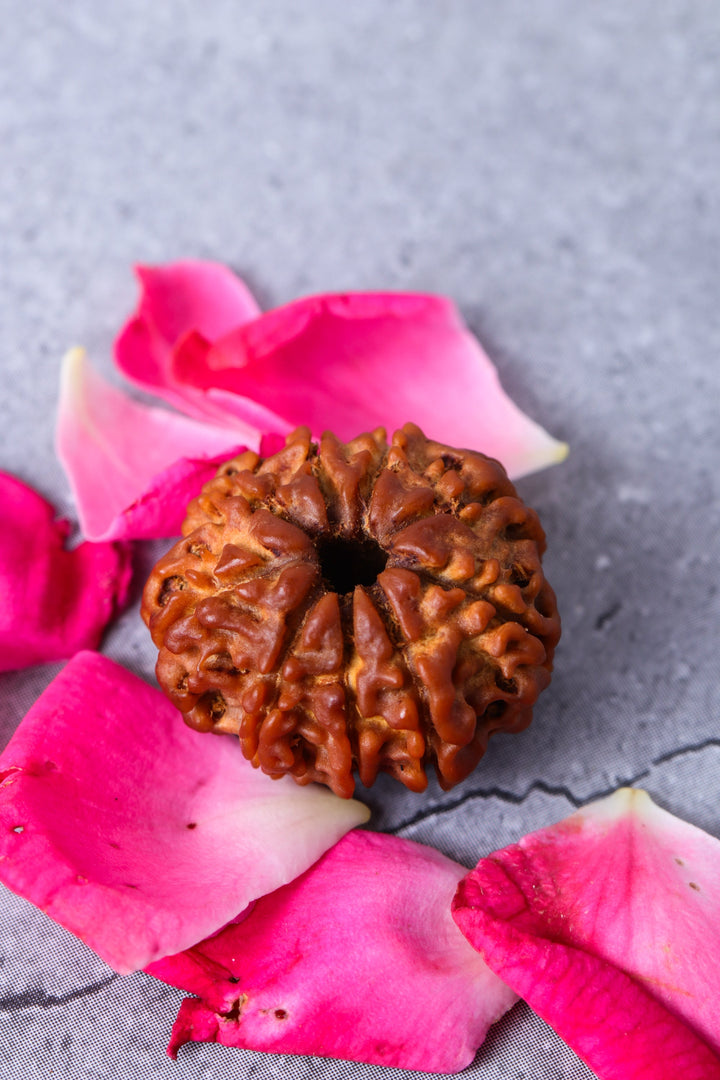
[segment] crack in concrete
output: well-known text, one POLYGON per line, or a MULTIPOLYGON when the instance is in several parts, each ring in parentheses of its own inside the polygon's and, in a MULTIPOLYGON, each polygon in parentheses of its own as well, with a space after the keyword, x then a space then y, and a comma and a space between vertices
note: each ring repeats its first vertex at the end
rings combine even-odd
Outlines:
POLYGON ((600 614, 598 616, 595 621, 595 629, 599 631, 603 630, 615 617, 622 610, 622 605, 619 601, 614 603, 607 609, 600 614))
POLYGON ((664 764, 686 754, 693 753, 698 753, 711 747, 720 748, 720 738, 710 737, 696 744, 692 744, 664 753, 653 760, 652 765, 656 766, 664 764))
POLYGON ((577 809, 587 804, 610 795, 622 787, 631 787, 647 777, 652 768, 665 764, 687 754, 698 753, 711 747, 720 748, 720 739, 711 737, 695 744, 690 744, 664 753, 653 759, 650 765, 631 777, 620 780, 617 784, 591 792, 582 798, 577 797, 567 785, 555 785, 541 779, 533 781, 523 792, 518 793, 495 786, 487 789, 476 789, 445 803, 418 812, 388 831, 395 834, 431 818, 457 809, 461 806, 476 799, 484 800, 495 799, 516 806, 522 805, 533 793, 539 791, 549 795, 563 797, 577 809))
MULTIPOLYGON (((618 788, 614 786, 590 794, 586 799, 579 799, 566 785, 554 785, 542 780, 536 780, 529 785, 523 793, 518 793, 498 787, 470 791, 450 802, 421 811, 402 822, 389 831, 396 834, 434 816, 458 809, 461 806, 476 799, 495 799, 513 805, 522 805, 530 795, 537 791, 550 795, 564 797, 574 808, 579 808, 586 803, 613 793, 618 788)), ((650 770, 646 769, 631 779, 617 786, 628 786, 644 778, 650 770)))
POLYGON ((0 1012, 12 1012, 32 1008, 38 1008, 45 1009, 66 1004, 75 1000, 98 993, 116 980, 119 976, 115 974, 97 982, 59 996, 44 993, 41 989, 33 989, 16 994, 12 994, 0 999, 0 1012))

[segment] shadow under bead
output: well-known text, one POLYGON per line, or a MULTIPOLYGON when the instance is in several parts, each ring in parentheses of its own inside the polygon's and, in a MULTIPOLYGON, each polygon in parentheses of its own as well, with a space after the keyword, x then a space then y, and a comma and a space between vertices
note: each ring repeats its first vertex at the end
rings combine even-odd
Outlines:
POLYGON ((536 514, 522 503, 501 464, 477 452, 456 449, 428 440, 416 425, 406 424, 388 443, 382 428, 343 444, 328 431, 316 445, 305 427, 288 435, 285 448, 265 460, 249 451, 224 464, 189 507, 182 538, 156 565, 145 587, 142 612, 159 652, 156 674, 165 692, 195 729, 238 735, 244 755, 273 778, 290 773, 299 783, 322 782, 344 798, 353 795, 355 770, 368 787, 382 770, 416 792, 427 787, 427 767, 433 765, 444 790, 456 785, 477 766, 493 730, 518 731, 529 725, 535 700, 549 681, 560 625, 555 598, 540 565, 546 539, 536 514))

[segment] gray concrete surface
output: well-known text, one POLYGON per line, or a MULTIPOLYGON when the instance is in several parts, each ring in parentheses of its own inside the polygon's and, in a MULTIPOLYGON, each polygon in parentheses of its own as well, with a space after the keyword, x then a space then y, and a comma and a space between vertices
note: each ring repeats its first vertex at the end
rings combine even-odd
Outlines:
MULTIPOLYGON (((572 446, 568 463, 521 482, 522 493, 540 512, 549 534, 548 574, 558 593, 565 624, 554 680, 525 735, 497 739, 476 775, 445 797, 435 787, 421 801, 383 782, 368 794, 376 825, 431 843, 466 862, 625 782, 641 782, 665 806, 720 836, 718 690, 720 238, 720 8, 684 0, 485 2, 391 0, 342 5, 326 0, 89 3, 0 0, 0 405, 0 468, 17 473, 72 514, 68 488, 51 449, 58 365, 65 347, 80 342, 107 372, 112 335, 135 301, 130 263, 196 255, 226 261, 244 275, 266 307, 324 288, 426 289, 452 295, 500 368, 505 386, 528 412, 572 446)), ((0 898, 0 1074, 4 1079, 86 1078, 373 1077, 380 1070, 193 1046, 171 1064, 163 1050, 180 995, 141 975, 122 980, 30 906, 4 891, 0 898)), ((482 1080, 567 1079, 590 1075, 553 1034, 521 1005, 501 1024, 466 1075, 482 1080)), ((0 676, 0 741, 4 742, 58 667, 0 676)), ((153 652, 134 610, 108 635, 107 653, 150 678, 153 652)))

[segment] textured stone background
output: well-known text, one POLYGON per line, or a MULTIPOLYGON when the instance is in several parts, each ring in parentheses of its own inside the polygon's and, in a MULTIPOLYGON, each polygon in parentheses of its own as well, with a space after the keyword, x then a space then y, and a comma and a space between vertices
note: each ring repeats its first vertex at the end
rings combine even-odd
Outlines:
MULTIPOLYGON (((112 335, 135 301, 129 264, 190 255, 223 259, 245 276, 266 307, 324 288, 428 289, 453 296, 499 367, 506 388, 531 415, 572 445, 568 463, 522 482, 522 494, 540 511, 549 535, 548 573, 559 594, 565 629, 554 681, 526 735, 497 739, 476 775, 447 797, 432 789, 424 800, 380 784, 369 796, 376 825, 431 843, 466 863, 622 783, 641 782, 663 805, 720 836, 717 644, 718 640, 720 260, 720 7, 680 0, 487 2, 388 0, 343 5, 327 0, 90 3, 0 0, 0 364, 2 368, 0 468, 15 472, 72 514, 67 486, 51 450, 58 364, 65 347, 80 342, 107 371, 112 335)), ((123 980, 23 901, 4 891, 0 899, 0 1074, 25 1080, 105 1078, 369 1077, 382 1071, 348 1064, 266 1057, 202 1046, 187 1047, 174 1065, 163 1056, 179 994, 142 975, 123 980)), ((521 1005, 499 1026, 467 1075, 483 1080, 587 1077, 590 1073, 521 1005)), ((58 668, 0 676, 0 745, 58 668)), ((150 678, 153 654, 133 611, 108 636, 106 652, 150 678)))

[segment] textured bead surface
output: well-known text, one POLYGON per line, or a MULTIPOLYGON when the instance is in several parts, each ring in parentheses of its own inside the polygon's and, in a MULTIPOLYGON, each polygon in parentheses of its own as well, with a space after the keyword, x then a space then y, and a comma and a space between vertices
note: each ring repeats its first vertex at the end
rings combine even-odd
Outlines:
POLYGON ((250 451, 225 464, 189 508, 182 539, 155 567, 144 592, 143 613, 159 651, 157 679, 189 723, 200 730, 238 734, 244 755, 272 777, 290 773, 301 783, 320 781, 347 798, 354 790, 354 771, 368 787, 383 770, 417 792, 427 787, 427 765, 434 764, 442 788, 451 788, 476 768, 493 730, 518 731, 529 724, 538 694, 548 684, 560 628, 554 595, 540 568, 545 538, 536 514, 520 501, 502 466, 481 454, 433 443, 409 423, 387 443, 382 429, 342 444, 329 432, 316 445, 305 428, 291 433, 283 450, 264 460, 250 451))

